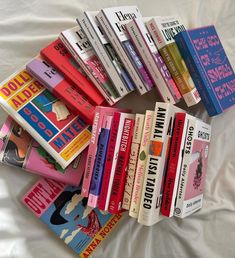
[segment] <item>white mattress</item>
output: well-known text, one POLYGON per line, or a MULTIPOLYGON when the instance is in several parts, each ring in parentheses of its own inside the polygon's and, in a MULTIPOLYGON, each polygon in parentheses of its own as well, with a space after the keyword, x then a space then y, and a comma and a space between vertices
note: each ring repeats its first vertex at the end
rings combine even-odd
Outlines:
MULTIPOLYGON (((147 258, 156 257, 166 258, 201 257, 235 257, 235 220, 234 216, 235 206, 235 159, 234 155, 235 139, 235 107, 212 119, 212 138, 206 182, 204 206, 202 210, 183 220, 174 218, 165 220, 151 227, 145 227, 137 224, 135 220, 126 216, 122 222, 92 255, 91 257, 110 257, 114 258, 125 257, 147 258)), ((179 14, 188 27, 192 27, 215 24, 233 67, 235 63, 235 6, 234 1, 211 0, 203 1, 184 0, 172 1, 168 0, 134 1, 111 1, 107 0, 85 1, 65 1, 59 0, 43 1, 9 0, 0 2, 0 80, 2 80, 38 53, 40 49, 57 37, 59 32, 76 25, 75 18, 79 16, 83 10, 96 10, 103 7, 127 4, 137 4, 144 16, 179 14)), ((52 258, 50 257, 65 258, 77 257, 77 255, 51 233, 49 229, 20 203, 20 199, 23 194, 38 177, 0 164, 0 258, 52 258)), ((132 107, 135 111, 142 112, 147 108, 154 108, 154 102, 158 99, 156 93, 151 93, 141 97, 134 93, 121 102, 120 106, 132 107)), ((193 112, 206 121, 210 121, 201 104, 193 109, 193 112)), ((6 115, 0 109, 0 124, 4 121, 6 115)))

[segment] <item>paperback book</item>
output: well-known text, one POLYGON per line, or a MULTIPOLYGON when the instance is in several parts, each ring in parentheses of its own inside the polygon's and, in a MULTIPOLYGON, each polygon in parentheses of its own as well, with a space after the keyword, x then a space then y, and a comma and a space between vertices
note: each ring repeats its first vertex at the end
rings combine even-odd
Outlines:
POLYGON ((87 149, 82 152, 66 169, 63 169, 36 141, 20 126, 9 116, 2 127, 0 133, 0 162, 9 165, 21 168, 33 173, 59 181, 70 185, 79 186, 84 172, 87 153, 87 149))
POLYGON ((88 146, 91 134, 89 126, 78 116, 73 113, 65 104, 46 89, 40 82, 36 80, 26 71, 25 67, 23 67, 9 77, 0 84, 0 103, 4 110, 21 126, 26 129, 31 136, 36 139, 41 146, 60 164, 62 168, 66 167, 88 146))

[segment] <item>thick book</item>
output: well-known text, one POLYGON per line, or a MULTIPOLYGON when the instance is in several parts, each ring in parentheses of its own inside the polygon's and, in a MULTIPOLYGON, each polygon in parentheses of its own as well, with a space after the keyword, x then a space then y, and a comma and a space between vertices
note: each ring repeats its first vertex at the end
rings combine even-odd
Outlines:
POLYGON ((99 194, 100 192, 103 175, 104 166, 108 144, 110 132, 113 116, 107 116, 105 115, 103 119, 103 120, 99 136, 97 147, 96 158, 95 160, 93 172, 90 186, 88 202, 88 206, 95 208, 97 207, 98 203, 99 194))
POLYGON ((62 168, 66 167, 88 146, 91 135, 90 128, 80 117, 76 115, 61 101, 45 88, 40 82, 36 80, 26 71, 25 67, 23 67, 9 77, 0 84, 0 104, 6 112, 34 138, 37 139, 38 143, 60 164, 62 168))
POLYGON ((97 56, 87 37, 83 31, 80 25, 76 25, 78 26, 66 30, 60 33, 60 38, 67 48, 73 55, 75 59, 78 63, 84 70, 95 85, 99 92, 103 95, 110 105, 114 104, 121 99, 112 82, 108 76, 103 66, 97 56))
POLYGON ((161 217, 160 212, 162 196, 165 179, 172 134, 175 115, 178 112, 183 112, 183 110, 169 103, 156 102, 155 108, 151 132, 150 137, 150 141, 149 152, 147 156, 146 168, 145 169, 144 179, 138 218, 138 222, 147 226, 150 226, 160 221, 161 217))
POLYGON ((112 188, 115 171, 117 163, 118 156, 120 145, 123 127, 124 125, 125 119, 133 119, 135 115, 128 113, 115 112, 113 118, 113 120, 110 132, 110 136, 109 140, 108 147, 105 164, 103 175, 102 185, 101 186, 101 190, 98 202, 98 209, 103 210, 107 211, 108 209, 111 192, 112 188))
POLYGON ((158 16, 153 18, 148 22, 146 24, 151 35, 161 55, 173 78, 181 94, 188 107, 196 104, 200 101, 200 97, 198 92, 187 68, 176 44, 174 40, 175 35, 181 31, 185 31, 185 26, 178 17, 172 16, 158 16))
POLYGON ((77 88, 66 80, 54 67, 49 65, 42 57, 38 56, 25 65, 27 70, 34 77, 39 81, 50 91, 56 96, 64 102, 70 107, 73 112, 77 114, 82 116, 85 121, 89 124, 91 124, 93 120, 95 107, 89 103, 87 99, 79 92, 77 88))
POLYGON ((86 258, 90 256, 95 249, 96 249, 115 227, 122 217, 122 214, 113 215, 101 213, 98 209, 93 209, 87 206, 87 198, 82 197, 80 187, 69 186, 50 179, 42 178, 36 182, 28 192, 23 196, 22 200, 23 204, 53 231, 57 236, 60 239, 82 258, 86 258))
POLYGON ((95 112, 92 129, 91 138, 88 149, 87 161, 86 162, 85 170, 82 188, 82 194, 85 198, 89 196, 89 192, 92 175, 96 156, 97 150, 98 141, 101 130, 102 123, 105 116, 113 116, 115 111, 116 112, 128 112, 128 110, 115 108, 103 107, 97 106, 95 110, 95 112))
POLYGON ((84 18, 82 18, 81 23, 82 28, 86 34, 96 53, 103 65, 106 70, 109 77, 112 81, 114 86, 117 90, 121 98, 130 92, 129 88, 133 88, 132 86, 132 82, 129 76, 119 58, 116 52, 108 40, 96 18, 98 11, 84 11, 84 18), (131 84, 131 86, 127 85, 131 84))
POLYGON ((136 114, 135 120, 135 124, 134 128, 130 154, 129 159, 126 179, 124 191, 122 206, 123 209, 129 210, 131 202, 131 198, 134 184, 136 169, 138 158, 140 146, 142 135, 145 116, 146 115, 140 114, 136 114))
POLYGON ((169 217, 172 217, 174 214, 175 201, 177 192, 180 172, 182 161, 184 150, 184 145, 189 122, 190 115, 183 113, 176 113, 173 132, 172 141, 169 154, 169 159, 166 173, 166 177, 163 192, 161 211, 162 215, 169 217))
POLYGON ((198 210, 202 207, 203 199, 204 186, 205 182, 208 158, 209 149, 211 137, 211 126, 198 119, 194 118, 195 119, 189 119, 189 123, 186 135, 184 150, 184 154, 182 162, 181 167, 177 196, 175 206, 174 216, 182 218, 188 216, 198 210))
POLYGON ((148 70, 162 99, 166 102, 170 102, 170 103, 174 104, 180 101, 181 95, 163 60, 160 55, 148 32, 143 19, 134 19, 126 24, 126 29, 143 62, 148 70))
POLYGON ((40 53, 43 57, 59 71, 64 75, 66 79, 74 84, 80 90, 81 90, 84 95, 89 100, 96 105, 100 105, 105 104, 105 99, 96 88, 96 86, 89 80, 85 77, 84 72, 71 55, 68 51, 63 44, 60 39, 57 39, 41 50, 40 53))
POLYGON ((124 192, 125 183, 126 179, 127 167, 129 159, 129 156, 131 148, 131 143, 133 134, 134 124, 134 119, 126 118, 124 122, 121 139, 120 140, 120 145, 117 159, 117 163, 114 174, 113 183, 111 191, 109 204, 108 211, 113 214, 115 214, 121 212, 122 208, 122 203, 124 192))
POLYGON ((199 92, 206 109, 209 115, 213 116, 223 112, 225 110, 235 104, 235 77, 233 69, 224 50, 219 37, 214 26, 208 26, 200 28, 185 31, 176 35, 175 39, 194 82, 199 92))
POLYGON ((117 7, 106 8, 102 9, 96 17, 107 36, 110 42, 113 46, 126 68, 134 83, 141 95, 147 92, 153 88, 153 81, 145 67, 141 61, 133 46, 125 29, 125 24, 134 18, 142 18, 139 9, 135 6, 121 6, 117 7))
POLYGON ((0 161, 4 164, 21 168, 29 172, 33 173, 59 181, 67 184, 76 186, 80 185, 80 182, 84 172, 87 153, 87 149, 82 152, 66 169, 63 169, 36 141, 19 125, 9 116, 8 116, 0 131, 0 161))
POLYGON ((151 131, 154 112, 154 111, 147 110, 145 114, 145 118, 144 122, 142 135, 141 140, 139 153, 137 163, 135 177, 132 194, 131 198, 131 202, 129 212, 129 216, 133 217, 134 218, 138 218, 139 209, 140 205, 140 200, 141 196, 144 177, 145 168, 147 159, 148 151, 149 151, 150 137, 151 131))

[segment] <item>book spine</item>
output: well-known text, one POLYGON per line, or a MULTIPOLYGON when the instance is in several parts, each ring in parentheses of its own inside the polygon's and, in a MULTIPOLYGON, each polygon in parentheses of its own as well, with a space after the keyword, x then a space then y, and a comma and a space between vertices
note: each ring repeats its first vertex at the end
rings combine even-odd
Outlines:
POLYGON ((154 111, 149 111, 147 110, 145 115, 145 119, 143 129, 139 153, 135 176, 134 185, 131 198, 131 203, 129 212, 129 216, 130 216, 137 219, 138 215, 140 203, 141 194, 143 182, 144 173, 146 164, 146 158, 148 154, 151 129, 154 111))
POLYGON ((174 212, 175 197, 177 190, 179 177, 180 165, 181 167, 183 149, 185 137, 185 133, 187 129, 187 124, 186 113, 178 113, 176 115, 174 128, 171 147, 169 155, 169 159, 166 176, 165 185, 163 193, 162 203, 161 210, 162 215, 169 217, 172 217, 174 212))
POLYGON ((176 200, 174 214, 174 216, 178 217, 182 216, 184 200, 185 195, 187 186, 187 180, 189 171, 190 161, 192 153, 192 146, 196 128, 197 120, 196 118, 190 118, 189 121, 186 136, 184 147, 183 159, 182 160, 180 175, 176 200))
POLYGON ((133 119, 125 119, 123 128, 122 133, 119 151, 117 160, 117 164, 115 170, 112 188, 111 191, 109 204, 108 211, 111 213, 115 214, 121 211, 123 197, 125 184, 127 167, 130 151, 132 136, 133 135, 134 121, 133 119))
POLYGON ((199 92, 206 109, 210 117, 218 114, 222 112, 222 110, 215 97, 213 97, 213 93, 211 95, 210 92, 213 92, 211 89, 210 83, 207 75, 203 69, 201 62, 197 56, 196 51, 193 46, 190 42, 190 38, 187 32, 182 32, 178 34, 177 34, 175 38, 175 41, 179 49, 188 68, 196 87, 199 92))
POLYGON ((107 196, 108 192, 109 185, 111 181, 111 174, 112 166, 114 166, 113 162, 114 160, 115 148, 117 140, 118 131, 120 120, 121 114, 119 113, 114 113, 113 120, 110 132, 110 136, 108 144, 108 148, 106 158, 104 170, 103 174, 103 178, 98 203, 98 208, 101 210, 107 210, 108 206, 107 196))
POLYGON ((92 178, 90 186, 88 202, 88 206, 93 207, 93 208, 97 207, 98 200, 103 174, 104 165, 108 143, 110 131, 111 124, 112 120, 112 116, 107 116, 104 120, 99 137, 97 151, 96 158, 93 171, 92 178))
POLYGON ((85 13, 86 17, 81 20, 81 25, 88 38, 94 49, 94 50, 102 63, 106 71, 109 76, 110 80, 112 80, 113 84, 116 88, 118 92, 121 97, 125 96, 128 92, 126 88, 125 84, 122 79, 122 77, 119 73, 121 66, 119 67, 117 66, 118 62, 115 62, 116 54, 114 57, 111 53, 115 51, 114 50, 108 51, 108 48, 112 48, 110 44, 107 42, 102 42, 102 39, 99 38, 99 34, 95 32, 97 31, 96 30, 102 31, 101 30, 96 22, 96 20, 91 21, 89 20, 93 18, 88 15, 87 16, 85 11, 85 13))
POLYGON ((125 51, 124 50, 122 45, 117 38, 109 22, 106 18, 104 13, 101 11, 97 16, 97 18, 100 24, 114 48, 119 55, 120 59, 121 59, 123 64, 131 77, 133 82, 133 87, 136 86, 141 95, 147 92, 147 90, 144 85, 140 78, 129 59, 125 51))
POLYGON ((128 210, 130 209, 131 199, 134 184, 136 169, 138 158, 141 140, 143 129, 144 122, 144 118, 145 116, 141 114, 136 114, 134 131, 133 132, 133 137, 132 141, 130 154, 129 159, 127 174, 125 185, 122 207, 122 208, 128 210))

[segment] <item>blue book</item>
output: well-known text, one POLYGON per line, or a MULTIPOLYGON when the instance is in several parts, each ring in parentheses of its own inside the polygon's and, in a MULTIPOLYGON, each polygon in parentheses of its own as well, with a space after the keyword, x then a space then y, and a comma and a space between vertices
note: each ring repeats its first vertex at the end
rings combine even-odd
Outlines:
POLYGON ((234 72, 228 59, 214 26, 204 27, 180 32, 174 38, 186 64, 190 72, 192 78, 198 90, 209 116, 213 116, 223 112, 226 109, 235 104, 235 77, 234 72))
POLYGON ((98 200, 100 192, 103 174, 105 160, 106 158, 106 153, 107 151, 109 138, 112 121, 113 116, 105 116, 102 123, 101 131, 99 137, 97 151, 94 167, 92 175, 91 183, 89 192, 88 205, 89 206, 95 208, 98 206, 98 200))

